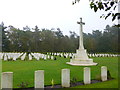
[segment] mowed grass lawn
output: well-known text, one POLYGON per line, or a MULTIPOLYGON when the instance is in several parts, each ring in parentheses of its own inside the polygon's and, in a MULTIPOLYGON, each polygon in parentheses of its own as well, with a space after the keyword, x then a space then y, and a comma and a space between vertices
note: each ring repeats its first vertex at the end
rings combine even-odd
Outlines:
MULTIPOLYGON (((70 69, 70 74, 71 80, 73 77, 78 79, 76 80, 79 81, 83 81, 83 70, 84 66, 71 66, 65 63, 69 61, 69 59, 67 58, 57 57, 57 60, 45 60, 47 61, 42 60, 36 61, 37 60, 27 61, 29 60, 25 61, 18 60, 16 61, 3 61, 2 64, 2 72, 13 72, 14 75, 13 80, 14 88, 19 88, 18 86, 23 82, 27 82, 29 83, 28 87, 34 87, 34 72, 37 70, 44 70, 45 72, 45 85, 51 85, 51 81, 52 79, 54 80, 54 84, 61 84, 61 69, 65 69, 66 68, 70 69)), ((94 59, 94 62, 96 62, 99 64, 96 66, 90 66, 91 68, 91 78, 94 79, 101 74, 100 73, 101 66, 107 66, 108 70, 109 70, 112 77, 115 78, 114 80, 98 83, 93 84, 89 85, 85 85, 75 87, 77 88, 118 88, 118 58, 116 57, 96 57, 92 59, 94 59)))

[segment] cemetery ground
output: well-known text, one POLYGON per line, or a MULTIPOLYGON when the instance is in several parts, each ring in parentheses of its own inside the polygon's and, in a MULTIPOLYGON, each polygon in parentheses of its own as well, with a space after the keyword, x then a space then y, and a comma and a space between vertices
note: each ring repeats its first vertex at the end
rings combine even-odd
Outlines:
MULTIPOLYGON (((34 72, 37 70, 44 70, 45 72, 45 86, 48 85, 52 85, 51 80, 53 80, 54 85, 57 84, 61 85, 61 69, 65 69, 66 68, 70 69, 70 77, 72 82, 74 78, 76 81, 83 82, 83 70, 84 66, 72 66, 65 63, 69 61, 69 58, 65 58, 57 56, 56 55, 57 60, 42 60, 42 59, 38 61, 34 59, 30 61, 27 59, 24 61, 19 60, 19 59, 15 61, 2 61, 2 72, 13 72, 13 88, 21 88, 23 84, 24 85, 26 85, 23 87, 34 87, 34 72)), ((91 70, 91 79, 93 80, 98 79, 96 80, 100 80, 100 74, 101 66, 107 66, 108 70, 109 70, 111 75, 114 79, 103 82, 96 83, 87 85, 84 85, 72 87, 73 88, 118 88, 118 57, 93 57, 94 62, 95 62, 99 64, 96 66, 90 66, 91 70)))

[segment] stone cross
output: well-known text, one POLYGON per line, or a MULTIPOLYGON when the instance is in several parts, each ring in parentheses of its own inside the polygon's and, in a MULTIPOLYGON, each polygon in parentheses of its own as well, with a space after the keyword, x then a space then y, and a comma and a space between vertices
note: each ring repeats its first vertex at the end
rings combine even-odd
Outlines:
POLYGON ((83 32, 82 34, 83 29, 82 25, 86 25, 84 24, 86 23, 82 22, 82 18, 80 18, 80 22, 77 22, 77 24, 80 24, 80 31, 79 44, 79 49, 84 49, 83 42, 83 32))

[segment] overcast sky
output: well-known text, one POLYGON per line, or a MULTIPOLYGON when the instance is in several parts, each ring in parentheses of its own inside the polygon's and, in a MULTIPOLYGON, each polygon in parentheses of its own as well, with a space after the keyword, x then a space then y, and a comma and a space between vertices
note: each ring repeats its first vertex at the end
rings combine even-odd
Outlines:
POLYGON ((79 34, 79 26, 76 22, 80 20, 80 17, 82 17, 85 24, 83 28, 84 29, 83 32, 87 33, 91 33, 93 29, 94 30, 103 30, 107 24, 112 25, 115 23, 117 23, 117 19, 115 22, 112 22, 110 17, 106 20, 98 18, 105 12, 98 11, 96 14, 93 10, 90 9, 89 4, 89 0, 81 0, 80 3, 78 3, 74 5, 72 5, 72 1, 75 1, 73 0, 1 0, 0 3, 1 3, 0 6, 1 10, 0 11, 0 22, 2 22, 3 21, 6 26, 13 25, 14 27, 22 29, 23 26, 24 28, 27 24, 30 28, 33 28, 37 24, 40 29, 43 28, 49 28, 47 29, 56 28, 60 28, 63 32, 66 36, 66 34, 69 35, 69 31, 74 31, 79 34))

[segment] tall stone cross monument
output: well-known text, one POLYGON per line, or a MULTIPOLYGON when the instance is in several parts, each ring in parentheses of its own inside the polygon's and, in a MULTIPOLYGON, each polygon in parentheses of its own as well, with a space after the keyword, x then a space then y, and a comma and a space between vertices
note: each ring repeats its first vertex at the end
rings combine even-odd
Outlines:
POLYGON ((70 62, 67 62, 67 64, 79 66, 90 66, 97 65, 97 63, 95 63, 94 64, 93 59, 90 59, 87 54, 86 49, 84 49, 83 40, 83 32, 82 34, 83 29, 83 25, 84 25, 86 24, 82 22, 82 18, 80 18, 80 22, 76 22, 79 24, 80 24, 80 31, 79 44, 79 49, 76 50, 76 52, 75 57, 70 60, 70 62))
POLYGON ((84 49, 83 42, 83 33, 82 35, 83 30, 82 32, 83 28, 82 25, 86 25, 84 24, 86 23, 82 22, 82 18, 80 18, 80 22, 77 22, 77 24, 80 24, 80 31, 79 44, 79 49, 84 49))

